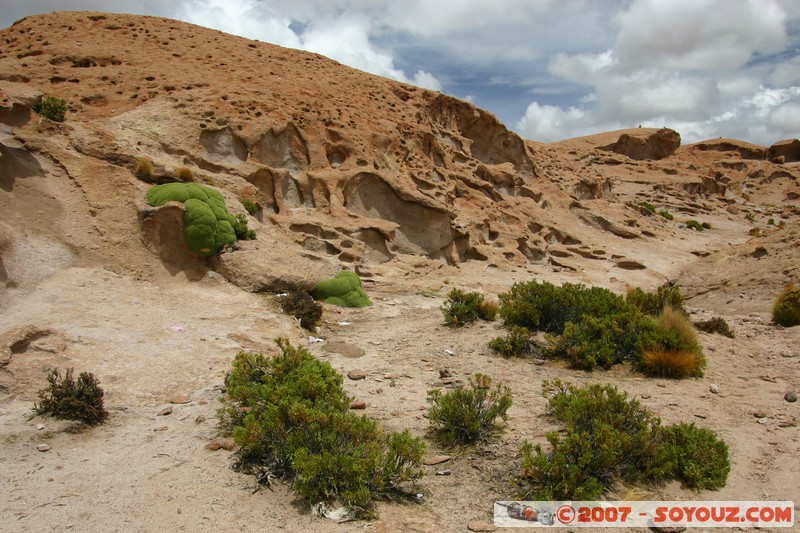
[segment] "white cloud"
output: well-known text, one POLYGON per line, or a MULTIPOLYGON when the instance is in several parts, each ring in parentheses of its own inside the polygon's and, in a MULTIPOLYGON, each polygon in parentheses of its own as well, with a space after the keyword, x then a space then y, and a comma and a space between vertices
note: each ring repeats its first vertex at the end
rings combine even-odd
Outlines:
POLYGON ((580 135, 593 120, 590 112, 574 107, 570 107, 565 110, 557 106, 541 105, 533 101, 526 110, 525 114, 516 125, 517 130, 521 132, 525 137, 542 142, 550 142, 580 135))
POLYGON ((788 136, 800 136, 800 102, 793 102, 782 105, 771 110, 768 121, 769 125, 788 136))

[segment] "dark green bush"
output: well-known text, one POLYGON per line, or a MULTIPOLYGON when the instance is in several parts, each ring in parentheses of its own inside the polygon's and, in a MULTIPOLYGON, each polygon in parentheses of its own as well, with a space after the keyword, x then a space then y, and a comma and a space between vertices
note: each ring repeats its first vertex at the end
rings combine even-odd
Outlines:
POLYGON ((716 333, 731 338, 735 338, 735 334, 724 319, 720 317, 713 317, 707 320, 694 322, 694 326, 699 330, 709 333, 716 333))
POLYGON ((796 288, 792 285, 788 285, 782 292, 776 300, 773 307, 773 321, 777 324, 786 327, 790 327, 800 325, 800 289, 796 288))
POLYGON ((695 220, 689 220, 686 222, 686 226, 691 229, 693 229, 700 232, 704 231, 706 229, 702 224, 695 220))
POLYGON ((233 227, 237 240, 254 240, 256 237, 256 232, 252 229, 248 228, 248 223, 246 215, 242 214, 238 214, 235 218, 235 222, 233 227))
POLYGON ((523 356, 530 352, 531 343, 530 340, 530 332, 526 328, 518 326, 511 326, 508 331, 506 337, 496 337, 489 342, 489 347, 495 351, 506 357, 517 356, 523 356))
MULTIPOLYGON (((539 500, 596 500, 617 482, 642 483, 678 479, 689 487, 715 489, 724 486, 729 468, 726 445, 711 432, 686 425, 662 427, 659 419, 643 410, 637 400, 632 400, 612 386, 592 385, 581 388, 555 381, 556 392, 548 400, 548 414, 566 426, 562 432, 553 431, 546 436, 552 450, 545 452, 541 445, 523 444, 520 481, 527 489, 526 497, 539 500)), ((545 381, 543 388, 546 394, 551 384, 545 381)))
POLYGON ((681 423, 663 428, 663 436, 670 458, 673 477, 680 480, 686 487, 703 490, 718 490, 725 486, 730 469, 727 444, 716 436, 714 432, 704 428, 699 428, 692 424, 681 423))
POLYGON ((470 380, 470 387, 460 387, 446 393, 436 390, 429 391, 428 396, 429 407, 428 418, 438 437, 444 444, 465 444, 473 442, 497 428, 496 418, 507 419, 507 410, 512 406, 512 394, 510 389, 504 385, 499 384, 491 391, 491 377, 481 374, 475 374, 470 380))
POLYGON ((647 202, 641 202, 639 205, 654 214, 656 213, 656 207, 653 205, 647 202))
POLYGON ((33 105, 33 110, 37 113, 55 122, 63 122, 65 118, 66 108, 66 100, 51 96, 44 96, 40 101, 33 105))
POLYGON ((567 322, 577 323, 584 315, 595 316, 614 314, 626 311, 627 307, 623 298, 606 289, 598 287, 587 287, 581 284, 564 283, 562 287, 558 287, 548 282, 533 281, 525 283, 514 283, 510 292, 499 295, 500 303, 499 313, 505 324, 525 327, 532 331, 541 331, 559 335, 567 322))
POLYGON ((497 312, 497 305, 493 303, 485 301, 482 294, 475 292, 465 292, 459 289, 455 288, 449 292, 447 300, 443 304, 441 308, 447 325, 460 327, 473 322, 479 319, 489 321, 495 320, 497 312))
POLYGON ((342 377, 327 363, 318 360, 302 347, 295 348, 285 339, 276 339, 282 353, 272 358, 241 351, 235 358, 232 371, 227 379, 228 405, 220 411, 223 423, 232 429, 234 439, 240 447, 240 466, 260 468, 293 481, 293 486, 300 496, 310 503, 339 501, 364 517, 372 512, 372 499, 392 495, 406 495, 423 473, 420 466, 425 450, 424 443, 407 432, 386 434, 374 420, 348 411, 351 400, 342 388, 342 377))
POLYGON ((637 308, 641 312, 652 316, 656 316, 660 314, 665 306, 670 306, 688 315, 683 306, 684 298, 680 291, 680 286, 666 284, 659 287, 655 293, 648 293, 639 288, 634 288, 628 291, 626 297, 626 301, 637 308))
POLYGON ((90 425, 102 423, 108 415, 103 402, 104 393, 97 380, 91 373, 83 372, 79 375, 77 381, 73 378, 73 369, 66 369, 63 378, 58 369, 54 369, 48 376, 48 387, 38 392, 39 402, 33 406, 36 413, 42 415, 46 414, 61 419, 77 420, 90 425))
POLYGON ((323 312, 322 306, 314 300, 310 294, 302 290, 293 290, 281 298, 281 307, 284 312, 293 316, 299 320, 301 327, 312 331, 321 317, 323 312))
POLYGON ((658 214, 664 218, 671 221, 675 218, 674 217, 672 214, 665 210, 663 210, 658 212, 658 214))
POLYGON ((246 199, 244 199, 241 203, 245 209, 251 216, 255 216, 258 210, 258 209, 255 203, 250 200, 246 199))

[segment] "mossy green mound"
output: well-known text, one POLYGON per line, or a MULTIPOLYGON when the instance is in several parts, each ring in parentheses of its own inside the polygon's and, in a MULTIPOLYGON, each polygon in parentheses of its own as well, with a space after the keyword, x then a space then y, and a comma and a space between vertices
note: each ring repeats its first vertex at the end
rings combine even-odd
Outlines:
POLYGON ((228 212, 222 196, 218 191, 193 183, 181 183, 175 182, 152 187, 147 193, 147 199, 149 204, 155 207, 160 206, 170 201, 175 201, 183 203, 186 209, 184 217, 184 235, 185 241, 190 250, 200 255, 209 256, 216 254, 224 245, 237 241, 234 229, 235 217, 228 212))
POLYGON ((315 300, 344 307, 363 307, 371 305, 371 301, 363 289, 359 278, 357 274, 351 271, 343 270, 338 273, 334 278, 322 281, 315 287, 311 293, 315 300))

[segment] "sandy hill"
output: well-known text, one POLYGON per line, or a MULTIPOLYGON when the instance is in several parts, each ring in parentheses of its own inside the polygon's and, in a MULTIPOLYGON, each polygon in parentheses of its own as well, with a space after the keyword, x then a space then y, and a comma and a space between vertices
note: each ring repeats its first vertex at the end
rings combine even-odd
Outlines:
MULTIPOLYGON (((280 335, 305 344, 340 370, 365 367, 370 379, 347 384, 353 394, 369 401, 367 413, 395 427, 424 432, 425 393, 443 366, 463 376, 482 370, 512 385, 516 395, 510 424, 497 448, 455 459, 452 477, 429 477, 431 496, 420 511, 385 504, 374 531, 463 531, 469 521, 487 519, 492 500, 504 497, 499 471, 513 462, 522 437, 540 438, 550 426, 542 417, 541 378, 611 381, 632 394, 648 394, 648 408, 669 421, 700 419, 730 441, 735 462, 729 486, 709 499, 799 499, 796 487, 798 442, 796 405, 783 402, 783 392, 798 382, 798 332, 768 325, 771 302, 784 284, 800 281, 798 244, 800 140, 786 140, 767 148, 731 139, 716 139, 685 146, 676 131, 636 128, 545 144, 521 139, 489 113, 452 97, 360 72, 318 55, 291 50, 168 19, 86 12, 67 12, 25 18, 0 32, 0 392, 5 447, 3 520, 26 530, 75 528, 85 530, 256 528, 306 531, 312 520, 285 489, 252 493, 253 480, 228 470, 229 457, 202 449, 215 434, 214 411, 224 375, 237 349, 274 351, 272 339, 280 335), (723 315, 740 335, 735 341, 704 335, 710 361, 706 379, 658 384, 630 372, 577 374, 553 362, 540 367, 498 358, 485 345, 501 326, 482 326, 455 333, 441 326, 439 304, 454 285, 496 296, 516 281, 535 279, 603 285, 617 291, 678 281, 698 316, 723 315), (243 200, 254 202, 259 210, 247 219, 258 235, 208 261, 191 254, 180 238, 181 210, 149 208, 144 195, 150 186, 132 175, 139 158, 150 159, 158 176, 186 166, 198 181, 219 189, 232 213, 244 214, 243 200), (50 368, 69 366, 93 371, 105 386, 113 420, 89 434, 69 435, 51 421, 29 420, 30 405, 50 368), (326 307, 320 345, 281 312, 272 292, 291 286, 310 286, 343 267, 357 270, 376 304, 362 311, 326 307), (66 121, 54 123, 31 110, 44 94, 68 101, 66 121), (176 394, 191 399, 165 418, 156 415, 176 394), (691 220, 711 226, 702 233, 686 225, 691 220), (41 441, 53 447, 46 455, 35 450, 41 441), (707 394, 709 383, 718 384, 722 394, 707 394)), ((322 521, 312 527, 333 532, 365 527, 322 521)), ((668 487, 657 497, 693 498, 678 487, 668 487)))

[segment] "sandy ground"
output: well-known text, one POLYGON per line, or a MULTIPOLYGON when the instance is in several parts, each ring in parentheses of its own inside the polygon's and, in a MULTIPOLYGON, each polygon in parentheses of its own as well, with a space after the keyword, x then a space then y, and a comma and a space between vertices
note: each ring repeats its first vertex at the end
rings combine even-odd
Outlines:
MULTIPOLYGON (((542 380, 560 377, 576 383, 609 382, 623 389, 666 422, 691 421, 716 431, 730 446, 732 468, 727 486, 719 492, 691 493, 674 484, 652 488, 651 499, 800 500, 796 481, 799 477, 797 406, 782 399, 786 390, 795 387, 800 373, 799 330, 774 328, 764 312, 726 317, 738 338, 700 334, 709 362, 705 378, 679 381, 648 379, 624 367, 607 372, 581 373, 552 360, 539 367, 528 360, 505 360, 487 349, 488 340, 502 333, 500 323, 483 323, 457 330, 444 327, 439 307, 455 281, 428 277, 412 283, 367 282, 374 306, 362 309, 326 308, 318 336, 325 342, 310 342, 305 333, 279 313, 275 296, 246 294, 213 275, 200 282, 159 286, 100 269, 69 268, 47 279, 31 294, 11 300, 0 316, 0 331, 27 324, 54 331, 14 355, 7 369, 17 377, 13 394, 0 403, 0 437, 3 443, 1 487, 6 496, 0 510, 7 531, 221 531, 463 531, 473 521, 491 521, 492 502, 512 497, 508 477, 513 474, 523 438, 539 442, 554 425, 543 416, 545 402, 540 393, 542 380), (513 388, 514 403, 504 432, 478 447, 445 451, 454 457, 446 464, 426 468, 424 503, 417 505, 380 504, 378 521, 340 524, 312 516, 283 483, 258 490, 254 478, 233 471, 231 452, 204 449, 217 434, 216 417, 224 376, 239 349, 275 352, 273 338, 282 335, 302 344, 342 373, 358 367, 368 373, 364 381, 345 380, 348 392, 367 403, 366 414, 382 421, 389 430, 408 428, 416 435, 426 435, 426 393, 439 379, 438 370, 446 368, 459 380, 480 371, 513 388), (32 415, 35 394, 51 367, 89 369, 99 378, 111 416, 106 424, 78 434, 67 432, 70 424, 32 415), (38 444, 49 444, 49 452, 39 452, 38 444), (449 470, 452 475, 436 476, 436 470, 449 470), (158 415, 165 407, 172 407, 172 414, 158 415), (718 385, 719 394, 710 393, 710 384, 718 385)), ((458 286, 495 295, 512 281, 493 274, 490 286, 483 268, 465 269, 458 286)), ((709 317, 714 310, 694 309, 696 317, 709 317)), ((441 453, 431 442, 429 454, 441 453)))

